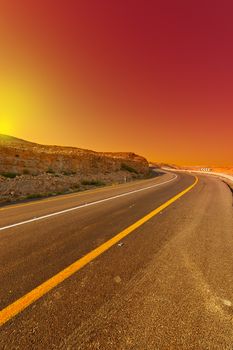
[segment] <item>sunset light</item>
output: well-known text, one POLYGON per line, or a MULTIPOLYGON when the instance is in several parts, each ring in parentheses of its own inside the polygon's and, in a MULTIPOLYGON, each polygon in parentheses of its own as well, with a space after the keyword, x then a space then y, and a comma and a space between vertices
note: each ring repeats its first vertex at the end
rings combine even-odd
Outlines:
POLYGON ((16 135, 26 129, 27 125, 32 125, 34 122, 34 117, 39 114, 43 105, 39 102, 38 104, 39 96, 36 97, 36 94, 34 84, 25 81, 25 80, 18 78, 9 76, 8 79, 3 76, 0 82, 0 133, 12 135, 16 135))
POLYGON ((233 350, 233 196, 233 0, 189 0, 0 0, 0 328, 0 349, 37 350, 233 350))
POLYGON ((13 124, 10 120, 10 118, 6 118, 5 116, 5 118, 1 116, 0 119, 0 134, 11 134, 15 132, 16 131, 14 127, 13 128, 13 124))
POLYGON ((17 120, 19 124, 32 125, 31 129, 27 128, 15 129, 4 127, 5 132, 12 132, 15 136, 44 143, 69 145, 98 150, 120 151, 127 150, 139 153, 154 161, 164 161, 182 164, 214 164, 229 165, 232 161, 232 140, 229 133, 233 126, 232 117, 233 110, 232 97, 232 64, 233 53, 228 44, 232 41, 231 20, 231 11, 225 7, 216 9, 215 3, 200 12, 198 5, 183 1, 182 12, 179 6, 166 6, 162 1, 145 3, 142 10, 138 2, 115 3, 110 6, 109 1, 93 2, 85 1, 79 2, 71 1, 70 5, 61 6, 55 1, 4 1, 0 6, 0 22, 4 29, 0 34, 0 42, 2 55, 0 63, 0 76, 6 76, 6 83, 0 82, 0 100, 1 117, 17 120), (198 24, 193 20, 198 16, 198 24), (57 125, 63 132, 58 132, 57 125))

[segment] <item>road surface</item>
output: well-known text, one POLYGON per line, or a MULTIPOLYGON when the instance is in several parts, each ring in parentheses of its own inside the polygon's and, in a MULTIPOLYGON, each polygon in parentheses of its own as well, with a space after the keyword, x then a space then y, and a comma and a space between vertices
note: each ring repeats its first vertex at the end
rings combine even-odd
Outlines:
POLYGON ((232 194, 228 186, 219 179, 200 175, 197 180, 191 174, 169 173, 157 178, 40 201, 11 206, 0 209, 0 291, 1 314, 0 349, 14 349, 137 349, 142 350, 153 349, 193 349, 197 350, 218 349, 233 349, 233 219, 232 194))

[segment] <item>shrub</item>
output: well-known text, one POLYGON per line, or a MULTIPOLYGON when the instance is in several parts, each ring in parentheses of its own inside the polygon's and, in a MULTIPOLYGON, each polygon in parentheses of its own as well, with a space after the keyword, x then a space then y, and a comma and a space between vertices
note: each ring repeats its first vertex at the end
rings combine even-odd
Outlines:
POLYGON ((29 175, 30 173, 31 172, 27 169, 24 169, 23 174, 25 175, 29 175))
POLYGON ((75 175, 76 173, 77 172, 69 171, 65 171, 61 173, 66 176, 75 175))
POLYGON ((70 187, 75 190, 80 189, 80 185, 78 184, 74 184, 70 187))
POLYGON ((56 193, 54 192, 49 192, 47 193, 36 193, 30 194, 25 198, 28 199, 38 199, 42 198, 49 197, 56 195, 56 193))
POLYGON ((26 197, 26 199, 36 199, 43 198, 45 195, 37 193, 38 194, 31 194, 26 197))
POLYGON ((52 169, 50 168, 45 172, 49 174, 54 174, 56 172, 52 169))
POLYGON ((92 186, 104 186, 105 184, 105 182, 98 180, 84 180, 80 183, 83 185, 92 186))
POLYGON ((20 175, 21 174, 10 172, 6 172, 8 173, 2 173, 1 175, 7 178, 15 178, 15 177, 20 175))
POLYGON ((132 167, 124 163, 122 163, 121 166, 121 170, 123 170, 133 173, 138 174, 138 171, 132 167))

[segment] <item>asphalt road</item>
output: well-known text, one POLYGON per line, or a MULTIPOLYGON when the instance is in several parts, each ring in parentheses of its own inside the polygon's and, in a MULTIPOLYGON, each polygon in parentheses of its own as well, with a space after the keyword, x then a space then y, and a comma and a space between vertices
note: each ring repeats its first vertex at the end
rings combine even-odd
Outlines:
POLYGON ((41 201, 0 208, 0 301, 1 307, 0 320, 3 324, 0 331, 0 349, 11 349, 138 349, 142 350, 153 349, 201 349, 233 349, 233 219, 232 194, 227 185, 218 179, 199 175, 199 180, 195 186, 179 198, 174 197, 192 185, 195 180, 192 175, 178 173, 165 175, 152 179, 41 201), (76 262, 85 260, 85 264, 68 278, 59 282, 62 271, 76 262), (93 253, 106 246, 106 242, 112 242, 119 233, 125 233, 130 226, 132 230, 96 258, 93 253), (29 306, 23 310, 26 297, 34 290, 41 294, 38 300, 29 302, 29 306), (56 279, 57 285, 48 292, 42 290, 45 282, 56 279), (22 311, 14 315, 13 306, 15 302, 22 306, 22 311), (137 222, 151 212, 155 213, 144 222, 137 222), (166 202, 166 208, 152 212, 166 202), (3 318, 8 309, 8 320, 3 318), (168 202, 173 197, 173 203, 168 202))

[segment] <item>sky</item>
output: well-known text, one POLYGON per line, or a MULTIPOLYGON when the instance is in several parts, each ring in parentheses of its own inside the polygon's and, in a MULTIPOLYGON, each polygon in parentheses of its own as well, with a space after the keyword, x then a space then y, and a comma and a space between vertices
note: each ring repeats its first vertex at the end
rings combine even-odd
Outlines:
POLYGON ((42 0, 38 1, 24 0, 0 0, 0 133, 6 134, 45 144, 69 145, 100 151, 131 151, 143 155, 151 161, 166 162, 183 165, 209 165, 228 166, 233 164, 233 25, 232 17, 233 5, 232 0, 120 0, 116 1, 102 0, 42 0))

